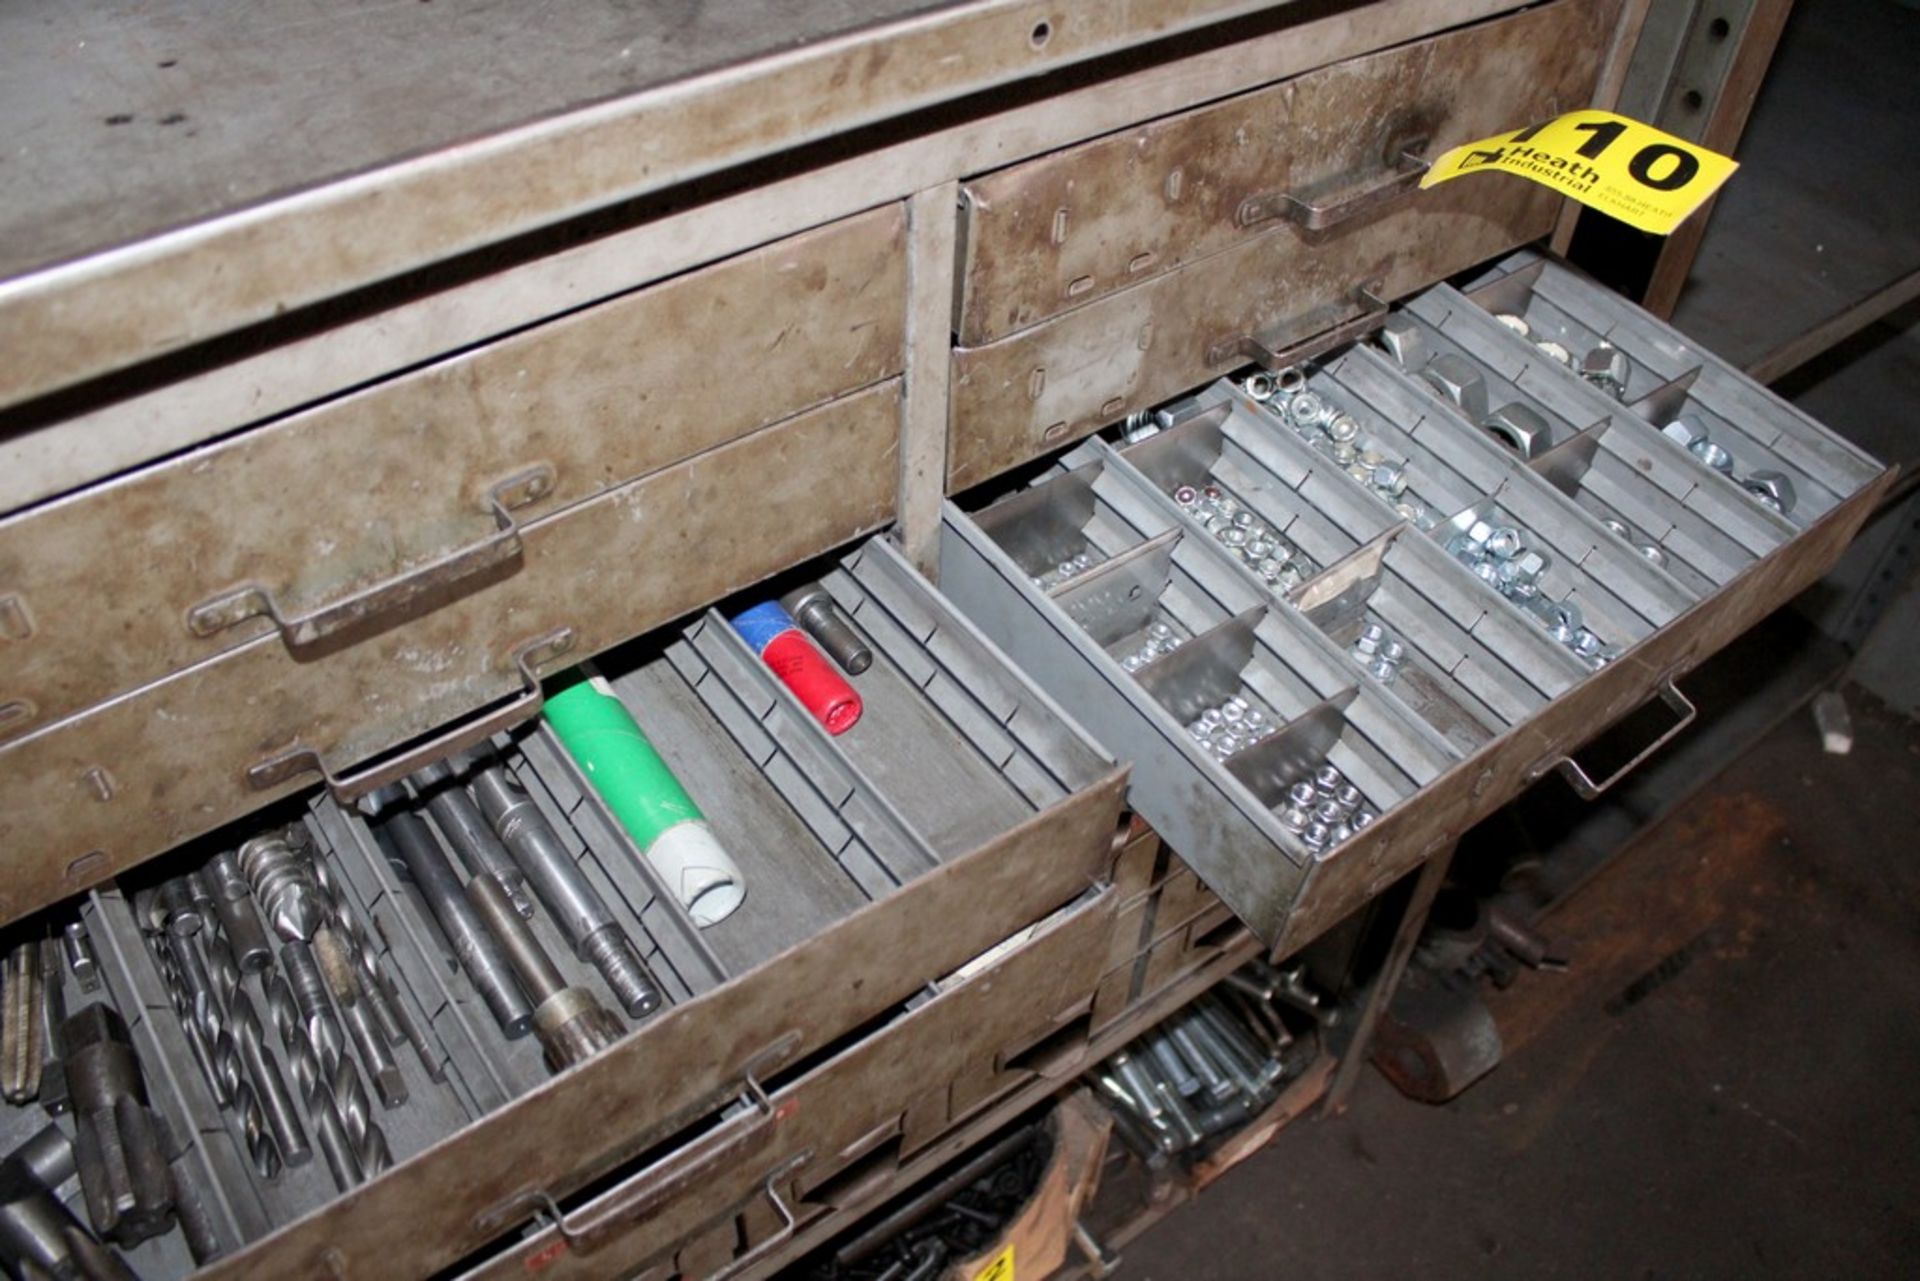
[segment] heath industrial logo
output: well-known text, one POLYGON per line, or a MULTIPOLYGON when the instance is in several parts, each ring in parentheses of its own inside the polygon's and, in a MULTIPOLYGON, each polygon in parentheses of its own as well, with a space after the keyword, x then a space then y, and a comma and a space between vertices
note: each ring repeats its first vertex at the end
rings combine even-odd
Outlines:
POLYGON ((1566 114, 1545 123, 1459 146, 1442 155, 1423 177, 1421 188, 1475 173, 1502 172, 1536 181, 1648 232, 1666 235, 1710 198, 1738 166, 1731 159, 1644 124, 1610 112, 1586 110, 1566 114))

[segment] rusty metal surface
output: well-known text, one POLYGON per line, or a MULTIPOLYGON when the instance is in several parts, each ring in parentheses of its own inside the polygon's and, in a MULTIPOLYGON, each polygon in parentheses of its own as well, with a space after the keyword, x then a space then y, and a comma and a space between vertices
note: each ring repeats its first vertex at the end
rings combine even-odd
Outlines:
POLYGON ((514 529, 903 369, 905 290, 903 210, 888 206, 570 316, 0 523, 0 593, 16 596, 32 621, 32 634, 0 646, 0 703, 23 700, 34 714, 10 720, 0 736, 16 736, 275 631, 261 603, 284 615, 333 616, 345 626, 284 629, 303 659, 419 608, 423 595, 443 605, 533 568, 514 529), (398 600, 365 600, 388 584, 411 590, 441 563, 465 559, 439 590, 389 592, 398 600), (488 495, 506 481, 498 514, 488 495))
POLYGON ((257 791, 244 778, 249 766, 309 748, 336 771, 455 720, 523 687, 512 656, 519 646, 561 628, 573 629, 573 646, 541 669, 547 674, 886 522, 895 502, 899 383, 896 378, 652 474, 529 526, 522 571, 378 636, 315 661, 296 662, 273 634, 0 747, 0 848, 6 851, 9 875, 0 891, 0 919, 10 920, 314 781, 309 774, 257 791))
MULTIPOLYGON (((489 1213, 540 1190, 558 1197, 608 1172, 738 1094, 743 1068, 778 1043, 785 1051, 761 1070, 774 1072, 910 995, 932 976, 948 972, 1093 884, 1109 862, 1126 772, 1117 769, 1098 784, 1062 801, 989 844, 941 866, 734 981, 657 1017, 645 1030, 364 1186, 207 1269, 206 1277, 425 1276, 510 1230, 489 1213)), ((1090 982, 1099 957, 1099 924, 1111 920, 1111 894, 1101 897, 1083 926, 1039 941, 1046 964, 1022 961, 1019 968, 1038 993, 1056 992, 1047 976, 1057 970, 1071 985, 1090 982)), ((779 1149, 811 1113, 789 1107, 760 1156, 768 1165, 738 1170, 741 1183, 711 1189, 714 1202, 681 1202, 685 1234, 747 1199, 752 1182, 795 1151, 779 1149)), ((975 1011, 1027 1004, 999 979, 954 989, 975 1011)), ((897 1047, 902 1082, 914 1084, 927 1056, 944 1056, 942 1046, 910 1038, 897 1047)), ((850 1095, 837 1119, 856 1131, 874 1112, 850 1095)), ((678 1239, 665 1222, 645 1235, 650 1245, 678 1239)))
MULTIPOLYGON (((1313 72, 1290 81, 977 178, 965 184, 967 223, 960 336, 964 346, 981 345, 1252 238, 1275 224, 1242 218, 1244 203, 1286 192, 1323 201, 1341 199, 1396 170, 1396 157, 1411 147, 1430 161, 1452 146, 1587 104, 1617 11, 1617 0, 1563 1, 1313 72)), ((1418 201, 1403 170, 1397 201, 1418 201)))
POLYGON ((1116 896, 1110 889, 958 988, 946 993, 772 1096, 778 1120, 766 1149, 707 1184, 588 1255, 568 1248, 561 1232, 551 1226, 504 1250, 479 1276, 523 1277, 537 1260, 543 1278, 625 1276, 718 1218, 742 1209, 769 1175, 804 1155, 805 1163, 787 1171, 782 1190, 789 1205, 801 1204, 800 1191, 821 1181, 840 1153, 890 1120, 898 1120, 930 1082, 951 1078, 960 1064, 1015 1048, 1085 999, 1095 980, 1100 942, 1112 929, 1116 896))
POLYGON ((1422 192, 1416 201, 1310 242, 1288 228, 1275 230, 986 346, 955 349, 948 491, 957 492, 1138 410, 1152 407, 1231 368, 1237 356, 1211 366, 1206 357, 1215 346, 1249 334, 1275 348, 1352 318, 1369 308, 1356 289, 1390 301, 1545 233, 1551 226, 1559 198, 1532 183, 1474 185, 1462 181, 1422 192))
MULTIPOLYGON (((34 7, 0 43, 0 86, 19 86, 7 116, 22 129, 56 115, 70 132, 10 150, 2 217, 11 251, 0 255, 0 404, 11 404, 534 229, 949 99, 1269 7, 1282 0, 1160 0, 1146 5, 1098 0, 942 0, 864 6, 833 0, 798 5, 739 0, 727 5, 646 0, 560 23, 501 4, 492 20, 463 25, 440 16, 446 4, 321 13, 299 0, 275 0, 175 34, 158 49, 119 30, 136 15, 34 7), (108 97, 86 78, 88 27, 96 50, 119 50, 108 97), (101 157, 84 191, 44 174, 72 154, 101 157), (119 122, 137 97, 162 115, 119 122), (539 60, 557 47, 568 55, 557 66, 539 60), (314 97, 315 80, 343 87, 314 97), (341 56, 340 42, 369 51, 341 56)), ((165 20, 185 9, 177 2, 145 7, 165 20)))

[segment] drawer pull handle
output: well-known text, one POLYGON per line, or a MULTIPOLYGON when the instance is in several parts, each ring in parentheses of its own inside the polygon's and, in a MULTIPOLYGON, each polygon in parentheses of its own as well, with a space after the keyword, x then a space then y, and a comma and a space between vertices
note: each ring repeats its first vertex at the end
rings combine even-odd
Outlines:
POLYGON ((1240 226, 1249 227, 1277 218, 1286 218, 1309 232, 1323 231, 1384 207, 1416 187, 1430 163, 1419 154, 1420 146, 1402 150, 1389 169, 1346 187, 1330 199, 1308 199, 1290 192, 1270 193, 1248 197, 1239 206, 1237 217, 1240 226))
POLYGON ((545 704, 538 668, 571 650, 576 638, 572 628, 562 628, 531 641, 514 651, 513 661, 523 683, 522 691, 508 703, 444 731, 395 756, 380 759, 358 771, 337 775, 329 768, 317 749, 300 744, 249 767, 245 778, 255 790, 267 790, 303 773, 319 773, 336 799, 344 803, 405 778, 452 753, 470 748, 537 715, 545 704))
POLYGON ((428 562, 304 614, 286 615, 271 589, 255 584, 239 587, 195 606, 187 613, 187 627, 196 637, 207 638, 258 615, 272 619, 289 650, 297 652, 367 621, 400 610, 429 593, 439 592, 519 558, 523 550, 522 530, 511 512, 549 493, 555 480, 551 467, 539 466, 521 472, 489 490, 488 504, 497 528, 479 541, 445 552, 428 562))
MULTIPOLYGON (((790 1103, 775 1105, 756 1077, 758 1066, 788 1058, 799 1037, 791 1031, 755 1058, 743 1074, 743 1089, 738 1098, 745 1109, 720 1124, 690 1157, 676 1151, 638 1171, 569 1217, 545 1189, 526 1189, 476 1218, 475 1227, 490 1233, 534 1215, 545 1214, 553 1230, 571 1253, 586 1257, 622 1235, 635 1221, 653 1217, 682 1195, 701 1189, 715 1175, 765 1148, 793 1107, 790 1103)), ((741 1270, 792 1235, 795 1217, 778 1193, 777 1184, 811 1157, 810 1148, 789 1159, 767 1175, 761 1186, 783 1220, 783 1228, 718 1276, 741 1270)))
POLYGON ((1212 366, 1251 363, 1274 372, 1294 366, 1358 339, 1380 328, 1389 312, 1390 304, 1378 296, 1379 285, 1374 281, 1353 290, 1353 301, 1361 307, 1360 314, 1286 347, 1273 349, 1256 336, 1244 335, 1214 343, 1207 351, 1207 363, 1212 366))
POLYGON ((1683 695, 1670 678, 1661 683, 1654 694, 1678 716, 1676 722, 1601 782, 1595 783, 1585 770, 1569 755, 1560 757, 1553 765, 1566 781, 1583 799, 1592 800, 1603 794, 1691 724, 1697 716, 1697 708, 1683 695))

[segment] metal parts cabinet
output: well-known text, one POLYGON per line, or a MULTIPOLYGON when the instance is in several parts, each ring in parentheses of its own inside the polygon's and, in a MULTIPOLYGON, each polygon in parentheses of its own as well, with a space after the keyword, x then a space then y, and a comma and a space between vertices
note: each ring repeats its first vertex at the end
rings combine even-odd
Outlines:
MULTIPOLYGON (((1076 687, 1113 667, 993 539, 971 490, 1251 363, 1280 366, 1371 332, 1387 304, 1420 295, 1399 317, 1558 424, 1521 463, 1440 407, 1379 352, 1356 347, 1320 370, 1472 495, 1524 506, 1588 576, 1635 583, 1626 657, 1596 674, 1562 661, 1459 741, 1340 667, 1319 627, 1335 590, 1455 574, 1422 534, 1361 503, 1321 591, 1283 600, 1183 540, 1150 447, 1077 455, 1078 519, 1120 502, 1155 574, 1214 575, 1220 624, 1304 654, 1349 724, 1400 724, 1402 783, 1378 828, 1328 858, 1235 842, 1212 817, 1259 809, 1251 780, 1212 776, 1209 806, 1160 819, 1197 871, 1273 948, 1295 951, 1818 575, 1850 540, 1890 478, 1669 332, 1642 329, 1556 265, 1514 260, 1463 294, 1428 287, 1548 234, 1562 210, 1544 190, 1494 177, 1416 192, 1421 165, 1454 144, 1612 97, 1644 5, 1640 0, 1393 0, 1327 5, 1221 0, 1118 6, 1078 0, 775 6, 756 0, 681 26, 673 6, 612 7, 534 28, 512 6, 452 5, 279 27, 282 5, 256 5, 218 40, 183 8, 0 17, 6 109, 22 142, 0 221, 0 915, 11 921, 84 893, 112 909, 115 878, 295 795, 342 860, 366 841, 350 803, 452 751, 491 740, 558 757, 528 738, 545 676, 673 623, 738 704, 694 701, 718 751, 789 763, 799 832, 804 788, 838 777, 919 860, 890 882, 683 985, 671 1009, 591 1063, 494 1107, 356 1191, 259 1224, 211 1272, 275 1276, 672 1270, 763 1275, 877 1178, 1011 1093, 1072 1069, 1098 1039, 1256 946, 1197 881, 1118 835, 1129 762, 1143 810, 1188 761, 1163 707, 1104 718, 1076 687), (784 690, 758 687, 704 606, 882 530, 899 547, 855 550, 835 590, 895 622, 902 697, 958 759, 987 763, 1023 797, 1017 818, 943 847, 872 767, 817 741, 784 690), (1688 414, 1795 476, 1802 503, 1778 520, 1666 449, 1657 428, 1688 414), (1635 375, 1624 406, 1540 364, 1482 306, 1626 349, 1635 375), (1622 562, 1597 525, 1672 511, 1672 574, 1622 562), (321 101, 281 91, 297 65, 368 78, 321 101), (51 93, 37 51, 85 48, 71 92, 51 93), (959 982, 930 986, 1011 935, 1025 940, 959 982)), ((1261 453, 1281 485, 1315 502, 1293 444, 1251 445, 1263 410, 1216 386, 1166 436, 1261 453)))

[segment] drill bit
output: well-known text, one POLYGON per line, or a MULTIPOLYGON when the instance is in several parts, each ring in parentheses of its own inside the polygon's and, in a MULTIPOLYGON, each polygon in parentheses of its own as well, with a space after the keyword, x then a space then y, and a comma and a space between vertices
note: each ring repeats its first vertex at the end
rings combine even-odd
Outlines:
MULTIPOLYGON (((206 964, 216 998, 223 1011, 245 1073, 247 1095, 262 1114, 282 1161, 289 1167, 304 1165, 313 1155, 279 1065, 267 1051, 262 1026, 250 996, 243 987, 241 972, 226 939, 210 928, 202 936, 206 952, 206 964)), ((244 1122, 251 1110, 240 1105, 244 1122)))
POLYGON ((518 916, 498 884, 489 877, 475 876, 467 883, 466 894, 483 921, 500 942, 522 985, 534 1004, 534 1027, 550 1067, 557 1072, 578 1064, 612 1044, 625 1031, 622 1023, 585 988, 568 986, 524 920, 518 916))
POLYGON ((4 1030, 0 1034, 0 1092, 9 1103, 21 1104, 34 1100, 39 1094, 44 1058, 41 1016, 43 975, 42 950, 38 938, 19 943, 7 953, 4 978, 4 1030))
POLYGON ((590 961, 601 974, 628 1015, 638 1020, 659 1008, 663 999, 658 981, 641 958, 633 944, 526 791, 504 766, 496 762, 476 772, 472 784, 473 796, 506 849, 523 870, 550 917, 580 959, 590 961))
POLYGON ((398 985, 380 961, 364 927, 350 909, 326 862, 315 860, 315 880, 323 896, 328 922, 345 946, 389 1044, 404 1037, 410 1044, 431 1081, 440 1082, 446 1080, 446 1068, 434 1051, 427 1034, 401 996, 398 985))
POLYGON ((323 978, 359 1055, 362 1064, 384 1106, 390 1109, 403 1105, 410 1096, 404 1079, 375 1020, 357 974, 343 944, 330 927, 324 927, 315 933, 312 949, 323 978))
POLYGON ((329 1002, 327 984, 311 949, 304 943, 290 940, 281 947, 280 960, 323 1075, 337 1104, 356 1163, 367 1178, 376 1177, 391 1165, 392 1157, 383 1131, 372 1117, 369 1098, 357 1067, 346 1053, 341 1027, 329 1002))
POLYGON ((212 857, 204 869, 205 880, 211 890, 215 918, 226 939, 238 968, 245 973, 258 973, 268 969, 272 960, 270 941, 251 900, 249 884, 234 853, 223 852, 212 857))
POLYGON ((344 1123, 340 1101, 333 1091, 333 1080, 325 1071, 303 1021, 289 981, 283 973, 274 972, 265 979, 268 1011, 291 1062, 295 1085, 303 1099, 307 1114, 337 1187, 343 1192, 366 1180, 344 1123))
POLYGON ((76 1125, 75 1152, 82 1192, 96 1232, 128 1247, 171 1229, 174 1222, 171 1173, 159 1136, 159 1120, 149 1108, 141 1067, 124 1021, 110 1006, 94 1002, 67 1019, 63 1036, 69 1048, 67 1067, 76 1125))
POLYGON ((318 889, 312 875, 312 863, 295 850, 284 833, 272 833, 247 840, 238 851, 237 862, 269 924, 282 940, 308 940, 323 921, 318 889))
POLYGON ((439 761, 417 772, 410 781, 425 803, 442 835, 472 876, 488 876, 497 882, 521 917, 530 919, 534 911, 525 890, 525 877, 519 865, 509 855, 448 761, 439 761))

